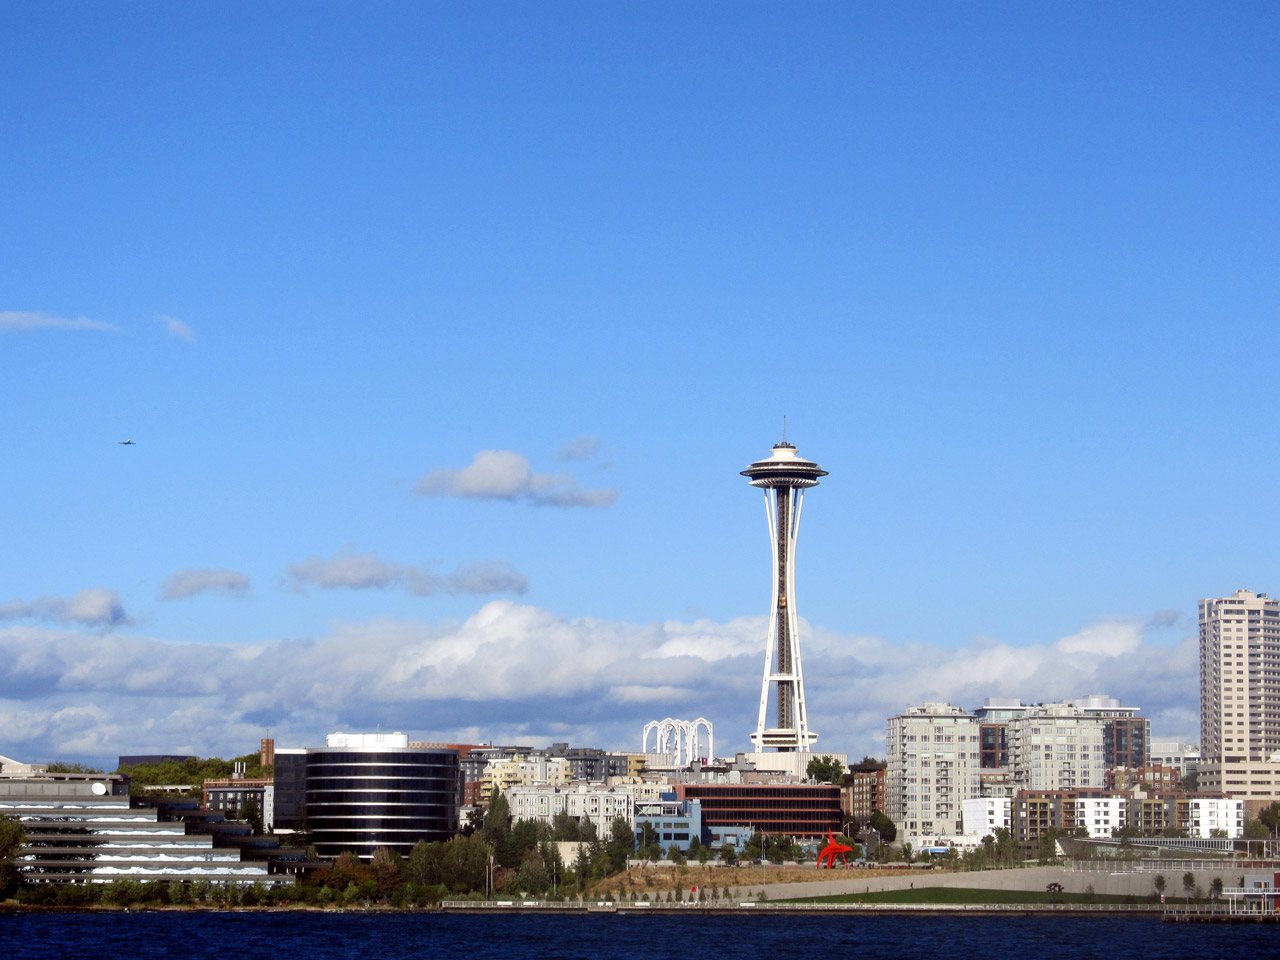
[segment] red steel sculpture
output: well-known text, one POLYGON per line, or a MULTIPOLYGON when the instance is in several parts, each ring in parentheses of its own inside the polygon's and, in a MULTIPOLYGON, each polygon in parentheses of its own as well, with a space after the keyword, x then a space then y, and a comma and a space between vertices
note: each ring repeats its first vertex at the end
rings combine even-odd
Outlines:
POLYGON ((817 867, 822 868, 825 859, 829 868, 835 868, 835 859, 838 854, 846 867, 849 866, 846 854, 853 851, 852 847, 836 842, 830 830, 828 832, 829 842, 820 853, 817 860, 817 867))

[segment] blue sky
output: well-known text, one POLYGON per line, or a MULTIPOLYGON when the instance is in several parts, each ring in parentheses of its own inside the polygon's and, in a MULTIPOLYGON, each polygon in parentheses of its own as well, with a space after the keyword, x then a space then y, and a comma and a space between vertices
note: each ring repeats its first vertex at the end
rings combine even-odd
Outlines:
POLYGON ((1269 362, 1280 296, 1278 15, 1270 4, 699 4, 362 4, 11 4, 0 11, 0 424, 7 465, 1 473, 0 754, 97 759, 158 748, 237 753, 269 727, 282 739, 314 744, 328 729, 381 723, 433 737, 562 739, 634 748, 646 719, 707 715, 724 748, 746 748, 761 665, 770 569, 761 502, 736 471, 769 451, 786 413, 793 442, 832 473, 807 501, 798 559, 811 715, 822 750, 876 751, 887 714, 927 697, 1120 695, 1152 712, 1158 733, 1195 735, 1194 603, 1244 586, 1277 592, 1275 398, 1269 362))

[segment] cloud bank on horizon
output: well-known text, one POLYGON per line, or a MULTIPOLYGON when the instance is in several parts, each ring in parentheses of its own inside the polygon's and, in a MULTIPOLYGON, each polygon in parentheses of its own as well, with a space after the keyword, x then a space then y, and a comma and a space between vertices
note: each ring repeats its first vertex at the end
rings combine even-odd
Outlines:
MULTIPOLYGON (((269 730, 281 745, 315 746, 333 729, 396 728, 433 741, 547 743, 557 739, 615 749, 638 749, 642 724, 667 716, 705 716, 715 724, 722 751, 746 749, 755 718, 763 655, 764 616, 642 624, 614 620, 568 618, 512 600, 493 600, 459 623, 385 619, 336 624, 327 636, 243 646, 173 642, 155 638, 23 624, 0 629, 0 751, 24 759, 90 759, 109 764, 121 752, 182 752, 228 756, 244 752, 269 730)), ((1102 691, 1143 709, 1160 735, 1195 735, 1198 656, 1194 636, 1169 646, 1151 639, 1149 625, 1107 620, 1055 642, 1022 646, 978 640, 956 650, 804 627, 807 696, 820 751, 883 754, 885 720, 911 703, 943 699, 971 709, 993 695, 1044 701, 1102 691)))

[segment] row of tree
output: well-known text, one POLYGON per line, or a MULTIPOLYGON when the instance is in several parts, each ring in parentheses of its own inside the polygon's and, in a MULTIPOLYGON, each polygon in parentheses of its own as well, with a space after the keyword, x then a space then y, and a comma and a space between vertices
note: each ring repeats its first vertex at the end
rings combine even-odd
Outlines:
POLYGON ((273 774, 273 766, 261 765, 259 753, 251 753, 228 760, 217 758, 191 758, 184 760, 167 760, 153 764, 120 765, 116 772, 128 776, 134 784, 141 786, 172 786, 185 785, 191 787, 185 795, 200 796, 204 780, 230 778, 237 763, 244 763, 246 778, 270 778, 273 774))

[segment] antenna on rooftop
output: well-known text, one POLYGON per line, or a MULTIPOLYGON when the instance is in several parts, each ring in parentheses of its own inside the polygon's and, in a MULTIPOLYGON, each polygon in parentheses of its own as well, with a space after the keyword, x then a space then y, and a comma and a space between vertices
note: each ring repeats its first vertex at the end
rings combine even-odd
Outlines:
POLYGON ((787 443, 786 417, 786 415, 783 415, 783 422, 782 439, 783 443, 787 443))

